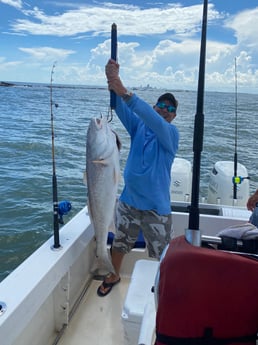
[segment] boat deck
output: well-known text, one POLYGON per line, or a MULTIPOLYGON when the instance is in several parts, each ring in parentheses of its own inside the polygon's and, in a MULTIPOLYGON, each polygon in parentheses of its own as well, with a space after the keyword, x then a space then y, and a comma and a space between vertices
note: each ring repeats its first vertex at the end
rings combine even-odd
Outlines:
POLYGON ((85 344, 87 338, 87 344, 104 345, 125 344, 123 324, 122 323, 121 314, 130 279, 126 277, 122 277, 121 282, 115 286, 110 294, 104 297, 99 297, 96 292, 97 288, 102 282, 98 280, 93 280, 89 288, 83 298, 78 308, 57 344, 60 345, 70 345, 74 344, 78 345, 85 344))
POLYGON ((155 285, 155 279, 159 265, 159 261, 148 259, 142 259, 136 261, 133 269, 130 275, 121 273, 121 282, 113 287, 112 291, 106 297, 98 297, 97 290, 102 281, 98 280, 92 280, 89 287, 80 302, 79 306, 67 326, 59 340, 56 344, 61 345, 70 345, 74 344, 78 345, 85 344, 85 338, 90 343, 96 345, 100 344, 111 345, 134 345, 138 344, 147 345, 153 345, 155 333, 155 319, 156 315, 155 298, 151 288, 155 285))

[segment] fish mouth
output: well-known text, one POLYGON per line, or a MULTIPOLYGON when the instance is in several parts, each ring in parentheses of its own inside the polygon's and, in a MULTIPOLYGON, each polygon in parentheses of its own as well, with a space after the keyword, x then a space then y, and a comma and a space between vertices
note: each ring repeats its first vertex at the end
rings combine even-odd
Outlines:
POLYGON ((103 118, 96 118, 94 119, 95 121, 94 120, 97 129, 101 129, 103 126, 103 118))

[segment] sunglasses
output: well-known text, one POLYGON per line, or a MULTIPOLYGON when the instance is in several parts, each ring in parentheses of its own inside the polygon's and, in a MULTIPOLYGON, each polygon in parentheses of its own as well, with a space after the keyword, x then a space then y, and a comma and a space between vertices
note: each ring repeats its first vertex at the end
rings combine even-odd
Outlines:
POLYGON ((176 112, 176 108, 175 107, 170 105, 166 105, 166 104, 162 102, 158 102, 156 105, 158 108, 163 109, 167 109, 167 111, 173 113, 171 112, 176 112))

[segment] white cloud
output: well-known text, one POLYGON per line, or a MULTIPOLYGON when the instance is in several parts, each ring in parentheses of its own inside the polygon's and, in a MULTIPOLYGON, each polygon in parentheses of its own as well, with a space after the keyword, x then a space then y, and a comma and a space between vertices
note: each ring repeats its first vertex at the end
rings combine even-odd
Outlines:
POLYGON ((12 68, 18 66, 23 62, 19 61, 7 61, 5 57, 1 57, 0 55, 0 70, 3 71, 7 70, 8 68, 12 68))
POLYGON ((22 7, 22 1, 20 0, 0 0, 0 3, 5 3, 3 4, 9 5, 18 9, 21 9, 22 7))
MULTIPOLYGON (((202 5, 197 5, 186 7, 182 7, 177 4, 171 4, 163 8, 154 7, 149 9, 141 9, 135 6, 130 6, 130 10, 128 10, 128 5, 113 5, 105 3, 98 7, 82 6, 77 9, 67 11, 63 13, 52 16, 47 15, 36 6, 33 10, 23 11, 30 19, 17 19, 11 26, 13 31, 18 33, 21 32, 37 35, 71 36, 83 33, 92 33, 95 35, 110 35, 110 17, 118 26, 120 35, 134 36, 147 35, 158 35, 166 33, 176 35, 179 37, 190 36, 200 30, 200 21, 202 14, 202 5)), ((221 17, 218 12, 210 4, 209 15, 209 21, 216 20, 221 17)))
POLYGON ((225 26, 230 29, 234 30, 235 34, 236 37, 239 45, 244 45, 252 49, 258 50, 257 39, 257 33, 258 11, 258 7, 251 10, 245 10, 226 21, 225 26))
POLYGON ((22 47, 18 49, 30 55, 36 60, 45 60, 50 61, 58 59, 59 60, 63 60, 68 56, 75 53, 71 50, 59 49, 48 47, 27 48, 22 48, 22 47))
MULTIPOLYGON (((42 10, 40 3, 33 8, 25 2, 21 12, 20 17, 10 21, 9 32, 11 38, 15 37, 23 43, 16 44, 23 53, 28 54, 27 58, 20 55, 25 70, 31 70, 31 75, 36 75, 32 70, 35 65, 37 70, 37 78, 45 78, 46 69, 50 69, 52 61, 58 61, 58 67, 56 72, 59 82, 105 85, 104 66, 110 55, 110 36, 110 28, 112 21, 118 25, 118 53, 122 78, 127 86, 145 85, 149 84, 153 86, 196 89, 199 63, 202 4, 191 6, 183 6, 178 3, 172 3, 164 5, 152 3, 152 8, 145 9, 132 5, 95 2, 93 6, 79 5, 75 3, 51 1, 51 15, 46 11, 42 10), (42 47, 35 47, 38 39, 42 47), (73 59, 69 58, 73 53, 73 59), (22 35, 27 36, 25 40, 22 35)), ((232 91, 234 87, 234 60, 237 56, 239 75, 239 83, 244 89, 250 86, 255 90, 258 86, 257 71, 258 45, 256 37, 256 23, 258 19, 258 8, 240 12, 232 17, 227 13, 219 13, 213 4, 209 4, 207 45, 206 56, 206 89, 221 89, 225 88, 232 91), (216 41, 217 35, 216 28, 220 33, 219 40, 216 41), (225 30, 225 39, 221 34, 225 30)), ((22 6, 21 2, 17 1, 5 0, 6 3, 14 3, 18 6, 22 6)), ((15 74, 14 69, 10 68, 8 72, 15 74)))

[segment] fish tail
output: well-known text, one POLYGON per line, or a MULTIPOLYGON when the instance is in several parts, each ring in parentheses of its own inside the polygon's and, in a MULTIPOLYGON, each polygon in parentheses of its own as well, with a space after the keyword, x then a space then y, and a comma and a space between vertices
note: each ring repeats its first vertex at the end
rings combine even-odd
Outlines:
POLYGON ((102 255, 98 257, 96 255, 91 271, 94 276, 100 276, 102 277, 108 274, 109 273, 114 273, 115 275, 115 271, 111 261, 107 252, 106 255, 103 255, 103 252, 102 255))

